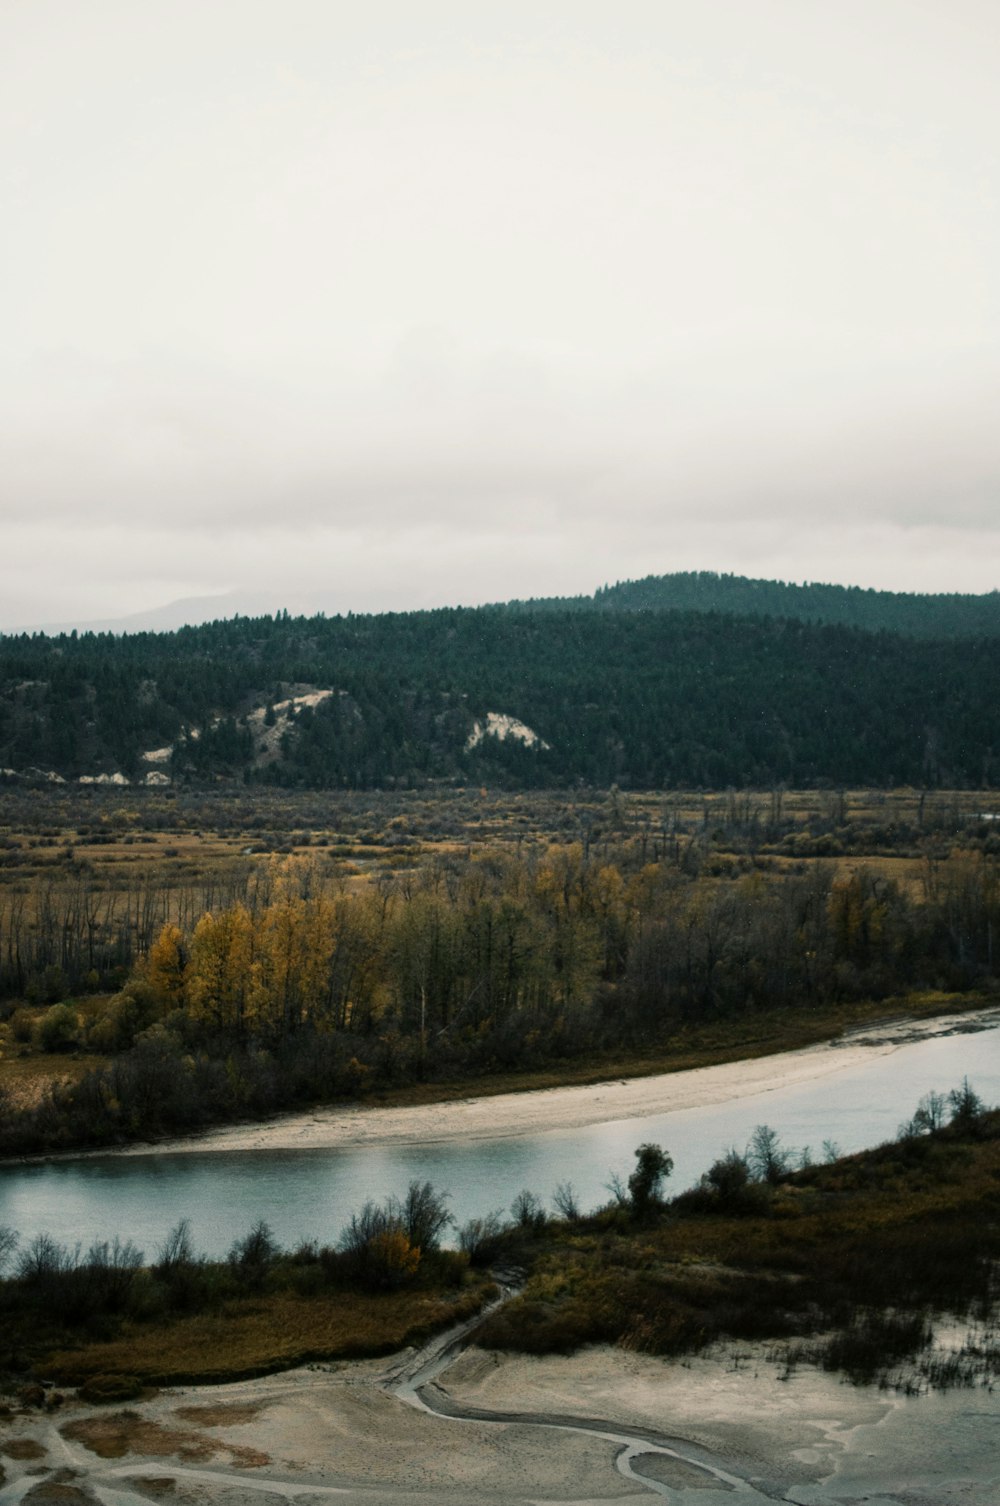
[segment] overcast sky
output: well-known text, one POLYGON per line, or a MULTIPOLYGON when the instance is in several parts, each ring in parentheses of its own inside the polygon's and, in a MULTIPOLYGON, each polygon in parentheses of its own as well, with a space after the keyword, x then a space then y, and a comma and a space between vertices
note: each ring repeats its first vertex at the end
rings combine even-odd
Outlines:
POLYGON ((1000 90, 1000 8, 994 0, 365 0, 0 0, 0 626, 113 617, 183 597, 236 591, 280 606, 362 610, 578 591, 635 575, 696 568, 907 589, 988 590, 1000 585, 1000 90))

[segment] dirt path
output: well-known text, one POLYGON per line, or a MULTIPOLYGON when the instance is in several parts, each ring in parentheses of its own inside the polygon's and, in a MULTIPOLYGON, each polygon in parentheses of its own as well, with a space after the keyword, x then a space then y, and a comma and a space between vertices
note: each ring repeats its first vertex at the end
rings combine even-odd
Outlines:
MULTIPOLYGON (((512 1425, 583 1433, 618 1446, 615 1465, 622 1477, 651 1493, 673 1498, 675 1488, 720 1489, 728 1495, 735 1492, 741 1501, 763 1503, 776 1497, 759 1492, 749 1481, 724 1468, 722 1462, 709 1456, 708 1451, 685 1439, 664 1436, 645 1427, 633 1426, 603 1418, 535 1411, 498 1410, 460 1403, 437 1382, 461 1354, 470 1335, 481 1324, 484 1313, 435 1338, 385 1380, 390 1392, 412 1407, 458 1422, 489 1423, 508 1427, 512 1425), (665 1483, 672 1476, 676 1487, 665 1483)), ((502 1299, 488 1310, 493 1311, 513 1294, 509 1288, 502 1299)))

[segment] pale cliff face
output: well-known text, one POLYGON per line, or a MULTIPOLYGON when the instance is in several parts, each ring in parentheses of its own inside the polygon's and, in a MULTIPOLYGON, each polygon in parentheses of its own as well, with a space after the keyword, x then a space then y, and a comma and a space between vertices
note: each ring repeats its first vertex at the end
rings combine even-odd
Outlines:
POLYGON ((466 743, 466 749, 470 750, 478 746, 486 736, 493 736, 502 741, 510 739, 521 742, 526 746, 547 750, 550 746, 532 729, 516 718, 505 714, 491 712, 486 715, 485 723, 476 721, 466 743))

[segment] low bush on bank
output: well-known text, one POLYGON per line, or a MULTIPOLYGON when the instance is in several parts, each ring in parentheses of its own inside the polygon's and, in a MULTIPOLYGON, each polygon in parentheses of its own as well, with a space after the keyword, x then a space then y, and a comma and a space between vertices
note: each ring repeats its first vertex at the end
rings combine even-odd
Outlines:
POLYGON ((476 1314, 494 1290, 488 1282, 478 1281, 464 1288, 441 1291, 416 1289, 375 1294, 330 1290, 311 1297, 283 1291, 265 1297, 230 1299, 219 1311, 175 1320, 166 1325, 127 1323, 118 1339, 54 1350, 38 1369, 57 1384, 78 1385, 96 1375, 118 1372, 134 1375, 151 1384, 208 1383, 251 1377, 315 1361, 383 1355, 424 1340, 437 1330, 476 1314))
POLYGON ((283 1250, 264 1222, 234 1242, 225 1261, 210 1261, 195 1253, 186 1221, 179 1222, 149 1263, 131 1242, 94 1243, 85 1254, 42 1234, 20 1247, 12 1231, 0 1229, 0 1268, 12 1272, 0 1285, 0 1373, 22 1373, 35 1364, 44 1375, 70 1385, 96 1376, 135 1377, 140 1383, 179 1379, 204 1380, 260 1373, 309 1360, 386 1353, 478 1310, 493 1289, 487 1277, 471 1272, 466 1253, 439 1248, 440 1237, 451 1222, 444 1195, 425 1182, 414 1181, 404 1198, 369 1204, 348 1223, 336 1247, 307 1242, 290 1251, 283 1250))

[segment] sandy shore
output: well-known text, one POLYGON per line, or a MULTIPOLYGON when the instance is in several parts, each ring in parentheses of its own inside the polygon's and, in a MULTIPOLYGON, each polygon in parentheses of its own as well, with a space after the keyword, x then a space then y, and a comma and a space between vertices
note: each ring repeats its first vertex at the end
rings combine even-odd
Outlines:
MULTIPOLYGON (((722 1103, 773 1089, 811 1082, 848 1070, 875 1053, 885 1056, 907 1042, 938 1035, 981 1029, 1000 1023, 1000 1011, 993 1009, 916 1021, 898 1021, 844 1035, 833 1042, 756 1059, 647 1077, 398 1108, 361 1107, 320 1109, 263 1123, 237 1125, 200 1136, 157 1142, 157 1153, 380 1146, 494 1138, 563 1129, 722 1103)), ((149 1145, 138 1145, 117 1152, 122 1155, 148 1155, 149 1145)))
POLYGON ((699 1506, 763 1506, 776 1499, 804 1506, 952 1506, 995 1506, 1000 1497, 1000 1459, 995 1444, 1000 1398, 982 1390, 907 1398, 849 1385, 806 1367, 790 1376, 759 1349, 720 1353, 678 1364, 598 1347, 571 1357, 530 1358, 467 1350, 439 1379, 455 1402, 518 1414, 509 1421, 454 1421, 417 1410, 385 1384, 398 1360, 311 1367, 231 1386, 177 1389, 122 1408, 86 1408, 73 1401, 53 1414, 17 1413, 0 1424, 0 1503, 102 1503, 106 1506, 143 1506, 159 1500, 183 1506, 303 1506, 326 1501, 344 1506, 515 1506, 552 1502, 597 1506, 598 1502, 656 1497, 699 1506), (604 1430, 574 1431, 525 1420, 532 1411, 604 1420, 604 1430), (614 1436, 615 1422, 648 1433, 656 1443, 614 1436))

